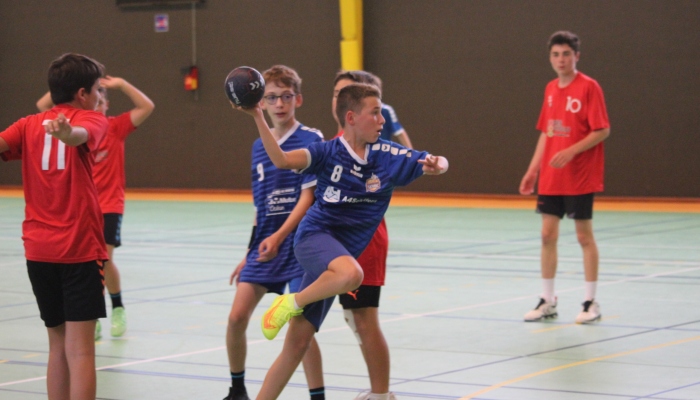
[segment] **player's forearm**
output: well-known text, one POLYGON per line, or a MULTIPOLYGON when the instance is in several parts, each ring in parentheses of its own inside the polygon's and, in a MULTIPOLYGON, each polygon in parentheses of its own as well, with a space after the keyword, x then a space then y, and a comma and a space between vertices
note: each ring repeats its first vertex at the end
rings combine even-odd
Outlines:
POLYGON ((528 168, 528 173, 537 173, 540 168, 546 142, 547 138, 545 134, 541 133, 534 153, 528 168))
POLYGON ((280 236, 280 242, 284 240, 298 225, 303 218, 309 208, 310 208, 314 201, 314 194, 313 194, 315 187, 303 189, 296 205, 281 227, 274 233, 280 236))
POLYGON ((135 107, 131 112, 132 122, 134 126, 138 126, 146 120, 154 110, 155 106, 153 102, 144 93, 128 82, 124 81, 121 87, 121 91, 131 100, 135 107))
POLYGON ((405 147, 412 149, 413 149, 412 143, 407 133, 405 131, 396 136, 396 138, 399 143, 405 147))
POLYGON ((135 106, 137 108, 145 110, 153 110, 155 104, 146 95, 134 86, 127 81, 124 81, 123 85, 121 86, 121 90, 132 102, 135 106))
POLYGON ((54 104, 51 98, 51 96, 50 92, 47 92, 37 101, 36 106, 38 110, 42 112, 47 111, 54 107, 54 104))
POLYGON ((600 130, 594 131, 589 134, 582 140, 576 143, 569 148, 575 153, 573 154, 578 154, 583 152, 595 146, 604 140, 609 136, 610 132, 610 128, 605 128, 600 130))
POLYGON ((63 134, 57 133, 52 135, 64 143, 68 146, 72 146, 74 147, 79 146, 87 142, 89 137, 88 131, 84 128, 79 126, 73 126, 69 134, 63 134))
POLYGON ((285 152, 280 147, 273 135, 262 113, 262 110, 259 109, 254 118, 264 149, 275 166, 276 167, 282 169, 292 169, 287 166, 287 162, 285 152))

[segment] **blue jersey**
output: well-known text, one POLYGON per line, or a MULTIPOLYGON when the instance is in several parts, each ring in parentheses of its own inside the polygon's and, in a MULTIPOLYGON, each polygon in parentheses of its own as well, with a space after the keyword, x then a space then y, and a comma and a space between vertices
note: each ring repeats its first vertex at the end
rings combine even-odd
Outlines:
POLYGON ((301 172, 307 174, 315 174, 317 181, 315 192, 316 202, 307 212, 297 230, 297 241, 309 233, 326 232, 335 237, 354 257, 358 257, 370 241, 389 205, 390 198, 395 187, 406 185, 422 175, 422 165, 417 161, 425 158, 428 153, 408 149, 398 144, 380 139, 375 143, 366 145, 365 160, 356 155, 343 136, 328 142, 315 143, 308 147, 309 166, 301 172))
MULTIPOLYGON (((312 175, 300 175, 288 170, 279 169, 275 167, 264 149, 260 138, 252 146, 252 189, 256 214, 257 230, 247 257, 246 265, 241 272, 241 281, 256 283, 269 283, 284 282, 303 275, 303 271, 293 253, 294 230, 280 246, 277 257, 267 262, 258 262, 259 253, 258 249, 261 242, 279 229, 283 224, 298 202, 302 189, 316 185, 316 177, 312 175)), ((297 122, 278 142, 284 152, 307 147, 314 142, 322 142, 323 137, 320 131, 304 126, 297 122)))
POLYGON ((393 107, 382 103, 381 113, 385 120, 381 133, 380 138, 384 140, 391 141, 393 137, 404 132, 404 128, 399 121, 393 107))

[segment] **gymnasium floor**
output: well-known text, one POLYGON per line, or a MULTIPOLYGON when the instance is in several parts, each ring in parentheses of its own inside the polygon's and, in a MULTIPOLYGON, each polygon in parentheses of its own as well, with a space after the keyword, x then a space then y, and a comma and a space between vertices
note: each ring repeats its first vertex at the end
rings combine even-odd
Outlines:
MULTIPOLYGON (((536 304, 539 291, 539 217, 532 210, 533 200, 408 197, 397 198, 387 214, 391 242, 387 287, 383 288, 380 315, 392 356, 392 390, 399 399, 561 399, 584 400, 641 399, 700 399, 700 203, 627 203, 598 201, 594 225, 601 256, 599 299, 604 317, 600 323, 584 327, 573 323, 583 297, 581 255, 570 220, 562 224, 557 285, 560 319, 546 323, 522 323, 522 315, 536 304)), ((108 321, 103 320, 104 339, 96 343, 99 400, 220 399, 227 393, 229 381, 224 342, 226 320, 235 289, 228 285, 229 274, 245 253, 254 212, 248 196, 129 194, 123 229, 124 244, 114 258, 121 271, 129 329, 124 339, 110 339, 108 321)), ((46 399, 45 378, 48 344, 26 274, 20 232, 24 206, 20 192, 0 191, 0 400, 46 399)), ((363 359, 336 303, 317 337, 323 353, 327 399, 352 399, 369 385, 363 359)), ((267 369, 281 349, 282 340, 266 341, 258 328, 260 317, 274 297, 268 294, 254 314, 248 337, 247 386, 254 397, 267 369)), ((280 399, 309 399, 302 370, 297 372, 280 399)))

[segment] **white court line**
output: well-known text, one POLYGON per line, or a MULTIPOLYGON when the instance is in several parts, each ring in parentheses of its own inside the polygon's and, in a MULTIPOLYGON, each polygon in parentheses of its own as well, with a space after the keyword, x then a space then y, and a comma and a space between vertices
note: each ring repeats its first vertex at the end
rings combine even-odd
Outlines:
MULTIPOLYGON (((526 299, 531 299, 533 295, 521 296, 508 299, 466 306, 420 314, 407 314, 403 316, 380 321, 383 323, 393 322, 413 319, 459 311, 518 301, 526 299)), ((97 371, 124 367, 189 356, 224 350, 226 346, 219 346, 219 347, 147 359, 105 366, 96 368, 97 371)), ((599 286, 609 286, 638 280, 649 279, 667 275, 671 275, 700 270, 699 267, 670 272, 657 273, 639 277, 627 278, 615 281, 603 283, 599 283, 599 286)), ((4 387, 24 383, 42 380, 46 379, 46 376, 38 377, 15 381, 0 383, 0 387, 4 387)), ((321 330, 318 334, 341 331, 349 329, 349 326, 321 330)), ((583 286, 557 291, 560 293, 582 290, 583 286)), ((267 342, 269 342, 261 339, 247 343, 250 345, 267 342)), ((282 336, 274 340, 283 340, 282 336)))
MULTIPOLYGON (((448 253, 436 252, 432 253, 417 251, 390 251, 389 256, 410 256, 413 258, 428 257, 433 258, 437 256, 441 258, 457 258, 480 259, 517 260, 536 261, 540 261, 540 255, 535 255, 531 256, 525 255, 484 254, 478 253, 466 253, 452 252, 448 253)), ((665 260, 656 260, 650 259, 644 260, 636 259, 614 258, 601 258, 601 264, 610 263, 635 264, 648 265, 696 266, 700 264, 699 262, 695 261, 665 260)), ((580 262, 582 257, 559 257, 559 261, 570 262, 580 262)))

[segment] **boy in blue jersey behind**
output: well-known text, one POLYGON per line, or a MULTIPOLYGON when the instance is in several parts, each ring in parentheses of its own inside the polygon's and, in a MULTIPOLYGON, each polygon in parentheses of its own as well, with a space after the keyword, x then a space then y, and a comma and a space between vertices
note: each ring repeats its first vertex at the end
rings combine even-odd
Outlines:
POLYGON ((281 149, 266 123, 261 107, 242 110, 254 118, 264 147, 276 167, 282 169, 296 169, 305 174, 313 174, 317 177, 316 201, 303 218, 295 235, 294 252, 305 271, 300 293, 278 297, 262 318, 263 334, 269 339, 274 338, 284 324, 291 320, 282 352, 268 371, 257 399, 277 399, 304 355, 315 333, 320 327, 336 295, 353 290, 362 284, 363 272, 356 259, 368 244, 387 209, 394 187, 406 185, 423 174, 437 175, 446 172, 448 165, 446 158, 412 150, 378 138, 385 121, 381 114, 381 95, 376 87, 364 84, 352 84, 342 89, 338 95, 336 113, 345 132, 343 136, 328 142, 313 143, 307 148, 287 152, 281 149))
MULTIPOLYGON (((246 329, 254 309, 267 292, 282 294, 288 282, 291 292, 297 292, 304 272, 293 254, 293 234, 305 212, 314 201, 313 194, 317 178, 312 175, 300 175, 288 170, 277 169, 266 153, 260 138, 252 146, 252 188, 256 213, 253 231, 246 256, 238 265, 230 277, 230 284, 237 283, 237 289, 229 316, 226 340, 232 383, 228 396, 223 400, 248 400, 248 395, 244 383, 246 354, 247 350, 246 329)), ((315 142, 322 142, 323 137, 320 131, 302 125, 295 118, 295 110, 302 105, 301 80, 296 71, 286 66, 275 65, 263 73, 266 84, 264 96, 260 104, 267 112, 272 124, 272 129, 268 129, 277 145, 285 151, 304 148, 315 142)), ((303 362, 312 400, 321 400, 325 399, 320 350, 314 339, 303 362)))

